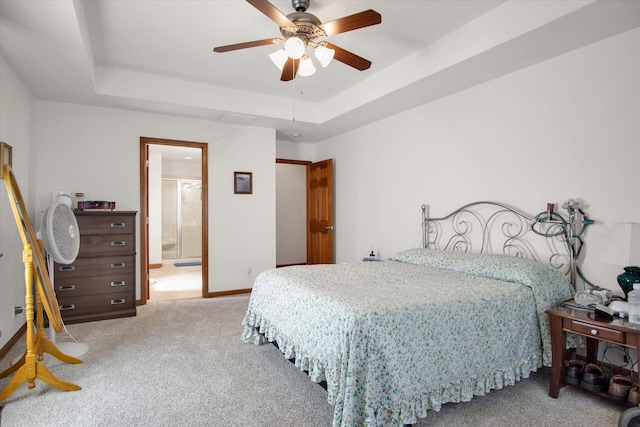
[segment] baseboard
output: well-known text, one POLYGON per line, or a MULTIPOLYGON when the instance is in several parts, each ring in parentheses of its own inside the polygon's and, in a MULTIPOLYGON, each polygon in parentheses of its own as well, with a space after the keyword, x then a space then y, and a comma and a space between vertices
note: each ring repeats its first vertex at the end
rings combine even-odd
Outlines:
POLYGON ((151 269, 162 268, 163 266, 163 264, 161 263, 157 264, 149 264, 149 268, 151 269))
POLYGON ((306 261, 305 263, 301 263, 287 264, 280 264, 276 265, 276 268, 280 268, 285 267, 292 266, 307 265, 306 261))
POLYGON ((26 331, 26 323, 22 325, 22 326, 6 344, 0 350, 0 359, 2 359, 12 348, 19 340, 23 335, 26 331))
POLYGON ((216 292, 211 292, 207 293, 206 297, 208 298, 213 297, 218 297, 243 294, 250 293, 251 293, 252 288, 245 288, 247 289, 242 289, 226 291, 216 292))

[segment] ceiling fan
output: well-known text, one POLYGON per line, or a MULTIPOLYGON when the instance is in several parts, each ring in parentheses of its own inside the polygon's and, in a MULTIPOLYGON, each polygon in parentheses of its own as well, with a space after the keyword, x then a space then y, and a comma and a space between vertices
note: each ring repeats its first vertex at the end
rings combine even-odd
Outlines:
POLYGON ((285 15, 267 0, 245 0, 280 26, 281 38, 272 38, 216 47, 212 50, 219 53, 267 45, 284 43, 285 47, 269 55, 274 63, 282 70, 281 81, 289 81, 295 78, 296 74, 303 75, 312 75, 316 70, 306 52, 308 46, 314 47, 314 54, 324 68, 330 61, 334 59, 361 71, 368 69, 371 65, 370 61, 326 41, 318 39, 382 23, 381 14, 371 9, 335 20, 323 23, 314 15, 306 12, 310 4, 310 0, 292 0, 292 5, 296 12, 285 15))

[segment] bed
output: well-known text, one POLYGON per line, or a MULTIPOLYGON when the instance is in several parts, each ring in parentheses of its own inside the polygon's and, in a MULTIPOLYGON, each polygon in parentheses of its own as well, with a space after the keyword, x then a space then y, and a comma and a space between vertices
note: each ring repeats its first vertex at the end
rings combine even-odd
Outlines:
POLYGON ((244 321, 243 341, 255 344, 273 343, 315 382, 326 382, 328 403, 334 406, 334 426, 373 426, 414 424, 431 410, 438 411, 444 403, 469 401, 475 396, 513 384, 543 366, 551 366, 551 353, 548 320, 545 310, 573 297, 574 289, 568 276, 572 262, 564 221, 540 221, 506 205, 478 201, 465 206, 442 218, 431 218, 423 205, 423 246, 397 252, 386 261, 286 267, 263 272, 256 279, 244 321))

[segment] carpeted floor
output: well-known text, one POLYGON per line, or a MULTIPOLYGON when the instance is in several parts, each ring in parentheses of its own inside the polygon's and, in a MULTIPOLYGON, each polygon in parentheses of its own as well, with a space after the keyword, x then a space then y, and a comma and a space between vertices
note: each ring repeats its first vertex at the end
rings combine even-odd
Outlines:
MULTIPOLYGON (((68 329, 78 339, 91 347, 80 365, 60 365, 51 368, 52 374, 60 379, 80 385, 82 390, 74 392, 60 391, 38 380, 35 389, 29 390, 24 384, 7 398, 1 420, 3 427, 28 426, 278 426, 331 426, 333 409, 327 403, 326 391, 312 382, 271 345, 255 346, 241 342, 241 323, 249 298, 248 294, 214 299, 189 299, 154 303, 139 307, 137 317, 69 325, 68 329)), ((547 397, 549 370, 544 369, 513 386, 497 390, 466 403, 445 405, 439 413, 432 412, 416 426, 615 426, 624 407, 589 395, 577 388, 563 387, 557 400, 547 397)), ((24 351, 24 344, 15 347, 0 363, 0 372, 24 351)), ((0 391, 8 384, 10 377, 0 380, 0 391)))

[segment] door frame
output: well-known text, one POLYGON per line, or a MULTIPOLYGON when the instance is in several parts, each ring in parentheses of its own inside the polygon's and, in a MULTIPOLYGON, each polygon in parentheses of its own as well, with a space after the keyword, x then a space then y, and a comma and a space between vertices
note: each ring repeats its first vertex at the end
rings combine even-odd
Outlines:
POLYGON ((140 253, 140 285, 140 298, 138 305, 145 305, 149 298, 149 226, 148 222, 149 212, 149 197, 148 154, 150 145, 178 146, 179 147, 196 148, 201 150, 202 207, 202 297, 206 298, 213 296, 208 290, 208 217, 208 144, 204 143, 146 137, 140 137, 140 253))

